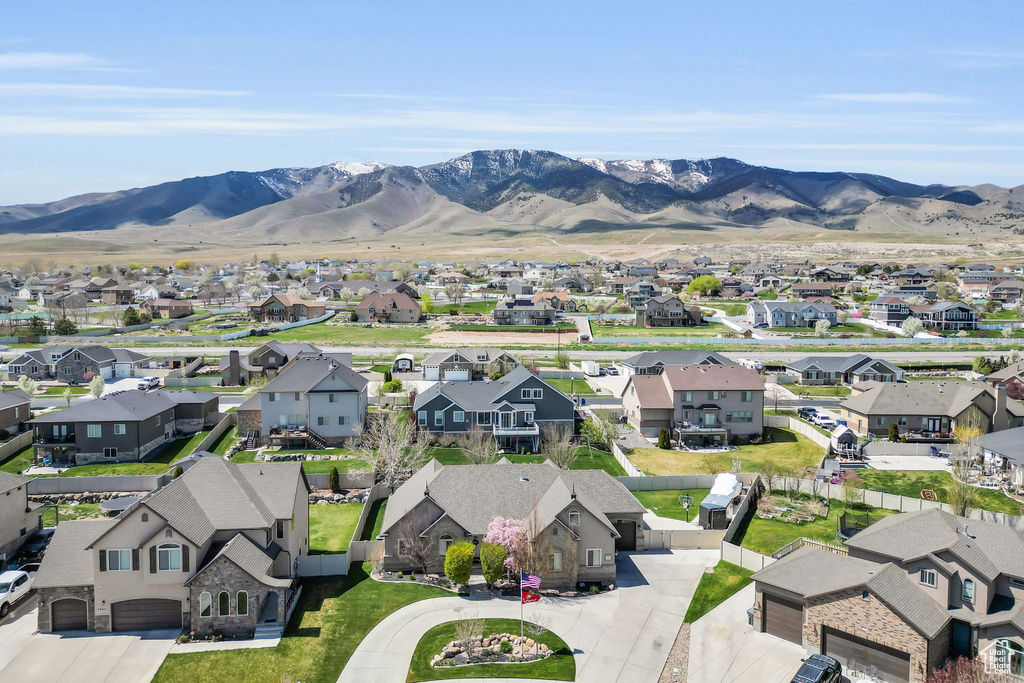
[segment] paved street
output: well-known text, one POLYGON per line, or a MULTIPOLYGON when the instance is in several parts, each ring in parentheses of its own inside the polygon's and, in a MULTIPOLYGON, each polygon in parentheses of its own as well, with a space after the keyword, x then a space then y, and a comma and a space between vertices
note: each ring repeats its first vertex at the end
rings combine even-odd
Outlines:
MULTIPOLYGON (((560 636, 575 653, 578 680, 590 683, 656 683, 673 644, 684 615, 704 569, 718 562, 718 550, 687 550, 658 553, 620 553, 618 568, 618 590, 583 598, 558 600, 547 598, 525 609, 526 618, 538 613, 551 620, 550 630, 560 636)), ((371 631, 358 647, 339 678, 339 683, 404 683, 416 644, 427 630, 439 624, 473 616, 488 618, 518 618, 520 607, 518 599, 472 599, 452 597, 427 600, 412 604, 388 616, 371 631)))

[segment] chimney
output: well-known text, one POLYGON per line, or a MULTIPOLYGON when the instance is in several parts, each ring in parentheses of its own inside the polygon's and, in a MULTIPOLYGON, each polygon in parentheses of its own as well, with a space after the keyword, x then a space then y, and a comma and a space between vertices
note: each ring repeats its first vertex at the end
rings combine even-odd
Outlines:
POLYGON ((240 352, 236 349, 234 349, 229 352, 228 381, 228 385, 233 386, 237 386, 241 384, 240 375, 240 352))
POLYGON ((1005 383, 999 383, 994 386, 995 402, 995 409, 993 413, 993 431, 1009 427, 1007 411, 1007 388, 1005 383))

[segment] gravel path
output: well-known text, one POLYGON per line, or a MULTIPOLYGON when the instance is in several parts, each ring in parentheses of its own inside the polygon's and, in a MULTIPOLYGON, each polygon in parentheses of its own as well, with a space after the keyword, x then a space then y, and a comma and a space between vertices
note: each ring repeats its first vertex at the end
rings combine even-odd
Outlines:
POLYGON ((687 677, 689 654, 690 624, 684 623, 680 628, 658 683, 685 683, 687 677))

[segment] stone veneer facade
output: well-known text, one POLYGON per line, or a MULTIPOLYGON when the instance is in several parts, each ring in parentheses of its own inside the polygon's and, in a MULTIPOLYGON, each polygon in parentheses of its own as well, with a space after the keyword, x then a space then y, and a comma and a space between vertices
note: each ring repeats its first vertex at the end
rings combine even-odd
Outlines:
POLYGON ((95 630, 96 622, 94 598, 94 592, 92 586, 77 586, 73 587, 41 588, 36 591, 38 598, 38 606, 37 627, 39 632, 46 633, 52 632, 52 616, 50 606, 53 602, 67 598, 81 599, 87 601, 87 620, 88 630, 95 630))
POLYGON ((912 683, 923 683, 926 679, 931 666, 946 659, 948 648, 939 644, 948 642, 948 637, 944 640, 941 632, 931 643, 874 595, 870 593, 868 599, 862 598, 862 589, 851 589, 809 599, 805 604, 803 634, 804 645, 809 651, 820 652, 822 627, 827 626, 846 633, 899 650, 910 653, 910 679, 912 683))
POLYGON ((284 624, 286 615, 288 591, 283 588, 272 588, 264 585, 245 572, 241 571, 228 559, 220 557, 194 577, 190 586, 191 628, 197 636, 203 637, 215 632, 226 635, 238 635, 254 633, 269 593, 274 592, 278 595, 277 618, 279 624, 284 624), (200 617, 200 596, 204 591, 211 594, 211 617, 200 617), (248 614, 239 617, 237 613, 237 595, 240 590, 248 593, 248 614), (223 616, 219 614, 219 595, 223 590, 229 593, 229 615, 223 616))

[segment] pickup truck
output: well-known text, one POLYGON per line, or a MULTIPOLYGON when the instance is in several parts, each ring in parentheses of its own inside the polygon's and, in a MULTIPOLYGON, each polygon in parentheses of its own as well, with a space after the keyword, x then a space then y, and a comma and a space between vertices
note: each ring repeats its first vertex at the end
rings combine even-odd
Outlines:
POLYGON ((18 570, 12 570, 0 573, 0 618, 6 617, 13 605, 29 594, 31 587, 31 578, 27 572, 18 570))

